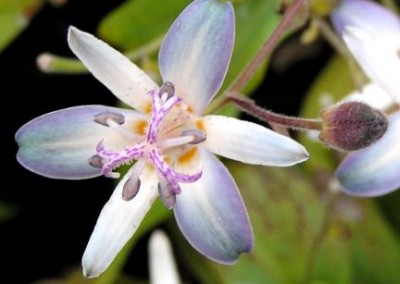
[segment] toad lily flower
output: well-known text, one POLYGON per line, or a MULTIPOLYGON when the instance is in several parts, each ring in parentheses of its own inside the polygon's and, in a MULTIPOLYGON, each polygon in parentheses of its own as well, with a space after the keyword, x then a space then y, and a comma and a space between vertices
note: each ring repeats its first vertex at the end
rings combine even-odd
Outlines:
POLYGON ((31 171, 50 178, 83 179, 103 175, 114 178, 120 176, 114 170, 121 165, 135 163, 120 181, 110 199, 103 209, 88 244, 82 260, 84 274, 88 277, 95 277, 103 272, 134 233, 157 196, 168 208, 172 208, 179 227, 186 238, 199 252, 218 262, 232 265, 240 254, 253 248, 253 235, 247 212, 235 182, 225 167, 213 154, 216 154, 250 164, 281 166, 290 166, 305 160, 308 156, 303 146, 292 140, 259 125, 228 117, 213 115, 201 116, 204 110, 220 88, 227 71, 232 52, 234 39, 234 15, 231 3, 213 0, 197 0, 188 6, 174 22, 164 40, 159 52, 159 64, 163 82, 161 87, 120 53, 99 39, 74 27, 69 28, 68 42, 71 49, 97 79, 103 83, 117 97, 135 110, 96 105, 72 107, 44 115, 29 122, 17 132, 16 139, 20 147, 17 157, 19 162, 31 171))
POLYGON ((374 91, 383 92, 381 101, 386 101, 389 96, 397 111, 389 116, 389 126, 387 132, 378 142, 367 148, 349 155, 338 168, 336 174, 346 193, 358 196, 377 196, 389 193, 400 187, 400 148, 399 144, 400 136, 400 113, 398 104, 400 103, 400 81, 398 77, 400 73, 400 20, 398 16, 376 3, 365 0, 344 0, 333 13, 332 20, 335 27, 364 71, 377 86, 374 91))

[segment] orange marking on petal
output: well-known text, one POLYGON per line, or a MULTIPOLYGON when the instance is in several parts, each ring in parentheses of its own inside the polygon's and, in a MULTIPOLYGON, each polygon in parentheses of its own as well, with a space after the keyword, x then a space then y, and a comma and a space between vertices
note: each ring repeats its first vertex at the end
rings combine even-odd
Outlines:
POLYGON ((147 130, 148 122, 145 120, 139 120, 134 124, 133 129, 134 133, 142 135, 145 135, 147 130))
POLYGON ((178 162, 181 163, 187 163, 194 159, 198 153, 197 148, 195 147, 193 147, 187 151, 178 158, 178 162))
POLYGON ((195 123, 197 128, 202 131, 205 132, 205 128, 204 123, 203 121, 199 119, 200 120, 195 121, 197 122, 195 123))
POLYGON ((143 110, 145 112, 143 113, 150 114, 152 111, 152 105, 150 101, 149 103, 147 103, 143 110))

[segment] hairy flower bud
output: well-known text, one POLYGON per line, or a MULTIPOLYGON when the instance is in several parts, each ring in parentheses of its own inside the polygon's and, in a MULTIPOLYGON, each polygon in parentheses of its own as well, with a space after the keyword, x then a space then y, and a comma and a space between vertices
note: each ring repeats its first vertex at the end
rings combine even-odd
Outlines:
POLYGON ((386 131, 388 126, 388 122, 386 116, 381 112, 364 103, 352 101, 347 102, 332 106, 322 111, 321 116, 323 123, 323 128, 320 134, 320 139, 329 146, 338 150, 349 151, 355 151, 367 147, 381 138, 386 131))

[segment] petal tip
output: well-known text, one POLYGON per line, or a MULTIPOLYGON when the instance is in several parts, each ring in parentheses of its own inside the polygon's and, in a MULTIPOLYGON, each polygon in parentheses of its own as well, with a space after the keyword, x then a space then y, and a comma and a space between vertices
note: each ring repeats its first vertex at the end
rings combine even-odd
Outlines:
POLYGON ((94 268, 90 266, 92 265, 88 265, 87 260, 86 262, 85 257, 83 257, 82 262, 82 264, 83 274, 85 278, 93 278, 97 277, 102 273, 97 271, 95 270, 97 269, 92 269, 94 268))

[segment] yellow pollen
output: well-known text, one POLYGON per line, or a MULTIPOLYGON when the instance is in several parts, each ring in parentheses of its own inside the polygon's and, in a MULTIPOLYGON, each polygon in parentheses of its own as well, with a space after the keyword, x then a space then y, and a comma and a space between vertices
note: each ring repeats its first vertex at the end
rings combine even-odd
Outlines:
POLYGON ((143 108, 144 113, 149 114, 152 112, 152 104, 149 102, 144 108, 144 110, 143 108))
POLYGON ((187 107, 186 111, 190 113, 193 113, 193 108, 191 106, 187 106, 187 107))
POLYGON ((134 124, 133 129, 134 133, 142 135, 145 135, 147 130, 148 122, 144 120, 139 120, 134 124))
POLYGON ((198 152, 196 147, 193 147, 187 151, 178 158, 178 162, 181 163, 189 163, 192 159, 196 157, 197 153, 198 152))
POLYGON ((199 119, 200 120, 195 121, 197 122, 195 123, 197 128, 202 131, 205 132, 205 127, 203 121, 199 119))

